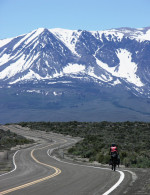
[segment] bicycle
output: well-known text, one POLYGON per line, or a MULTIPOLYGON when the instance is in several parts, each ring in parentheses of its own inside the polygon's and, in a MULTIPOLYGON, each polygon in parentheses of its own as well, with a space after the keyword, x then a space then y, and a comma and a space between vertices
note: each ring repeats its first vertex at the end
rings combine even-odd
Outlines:
POLYGON ((116 170, 117 160, 117 154, 115 153, 111 155, 111 160, 112 170, 116 171, 114 170, 116 170))

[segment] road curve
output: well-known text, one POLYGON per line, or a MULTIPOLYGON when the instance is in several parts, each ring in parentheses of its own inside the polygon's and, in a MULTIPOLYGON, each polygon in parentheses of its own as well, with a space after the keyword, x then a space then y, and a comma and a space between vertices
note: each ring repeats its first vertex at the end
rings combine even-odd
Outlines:
POLYGON ((57 195, 105 195, 112 194, 119 195, 123 193, 131 180, 131 174, 125 172, 125 179, 122 175, 122 181, 117 186, 117 182, 120 181, 120 176, 124 172, 114 172, 107 168, 103 169, 97 167, 93 168, 92 166, 86 165, 77 164, 63 160, 58 159, 51 153, 57 148, 64 147, 68 145, 74 144, 74 139, 60 135, 52 133, 48 133, 39 131, 31 131, 21 127, 17 126, 3 126, 3 129, 7 130, 8 128, 12 131, 16 133, 20 134, 24 136, 34 138, 39 144, 31 147, 22 149, 18 151, 15 155, 15 162, 16 166, 13 171, 6 174, 0 176, 0 195, 4 194, 25 195, 23 194, 42 195, 50 195, 48 194, 57 195))

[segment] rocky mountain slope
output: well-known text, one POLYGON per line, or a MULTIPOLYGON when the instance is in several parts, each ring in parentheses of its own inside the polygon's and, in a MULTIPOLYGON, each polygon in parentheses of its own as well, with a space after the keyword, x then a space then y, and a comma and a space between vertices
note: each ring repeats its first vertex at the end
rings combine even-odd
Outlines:
POLYGON ((150 27, 138 29, 124 28, 101 31, 70 30, 60 29, 48 29, 40 28, 29 33, 12 38, 0 40, 0 96, 1 100, 0 107, 5 113, 0 119, 0 121, 27 120, 40 120, 39 114, 43 110, 42 120, 89 120, 116 120, 149 120, 150 112, 150 54, 150 27), (19 112, 19 110, 26 112, 21 118, 14 114, 19 112), (10 113, 12 113, 11 119, 7 120, 10 113))

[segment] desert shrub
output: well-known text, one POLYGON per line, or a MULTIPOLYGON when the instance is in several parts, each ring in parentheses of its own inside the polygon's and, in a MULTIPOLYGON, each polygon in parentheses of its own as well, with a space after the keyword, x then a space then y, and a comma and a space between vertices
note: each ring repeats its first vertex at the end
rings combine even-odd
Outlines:
POLYGON ((13 147, 17 145, 20 145, 25 144, 32 143, 35 141, 27 139, 25 137, 18 135, 15 133, 13 133, 9 130, 5 131, 1 129, 0 130, 0 147, 1 151, 3 149, 11 149, 9 148, 13 147))

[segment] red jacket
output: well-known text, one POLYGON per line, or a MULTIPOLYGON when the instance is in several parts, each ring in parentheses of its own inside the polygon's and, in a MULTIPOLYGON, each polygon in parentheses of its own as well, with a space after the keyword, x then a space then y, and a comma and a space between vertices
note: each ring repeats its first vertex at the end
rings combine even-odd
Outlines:
POLYGON ((111 146, 110 151, 111 153, 116 152, 118 153, 118 150, 116 146, 111 146))

